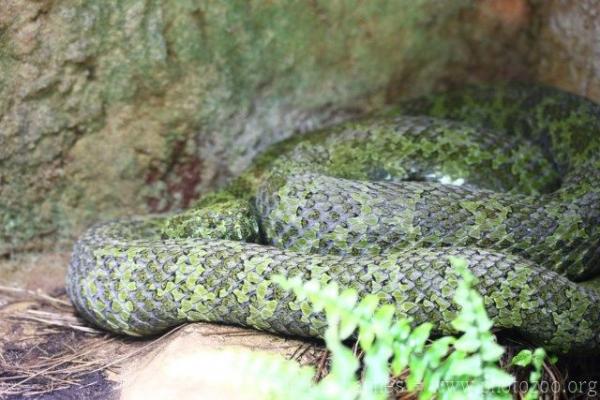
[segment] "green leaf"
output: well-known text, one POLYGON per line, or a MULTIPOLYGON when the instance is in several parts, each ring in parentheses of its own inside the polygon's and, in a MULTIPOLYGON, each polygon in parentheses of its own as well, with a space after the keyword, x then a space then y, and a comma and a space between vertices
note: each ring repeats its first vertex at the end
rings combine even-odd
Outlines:
POLYGON ((454 329, 460 332, 465 332, 474 326, 475 320, 475 316, 463 308, 456 318, 451 321, 451 324, 454 329))
POLYGON ((479 384, 469 384, 464 390, 463 388, 463 393, 460 393, 460 396, 457 397, 457 399, 465 400, 464 399, 468 400, 483 399, 485 398, 483 385, 479 384))
POLYGON ((461 306, 461 313, 469 315, 473 315, 471 318, 474 318, 474 314, 473 307, 470 301, 470 293, 468 288, 465 284, 461 282, 457 288, 455 293, 453 299, 455 303, 461 306))
POLYGON ((453 268, 458 271, 464 270, 468 268, 468 263, 466 259, 461 257, 449 256, 448 258, 452 267, 453 268))
POLYGON ((430 369, 426 374, 423 381, 423 392, 424 396, 420 395, 419 400, 431 398, 438 391, 441 382, 444 376, 443 371, 433 369, 430 369))
POLYGON ((394 340, 399 341, 403 341, 408 338, 411 331, 411 320, 407 318, 404 318, 397 321, 392 325, 391 330, 393 337, 394 335, 394 340))
POLYGON ((321 291, 314 292, 320 296, 329 300, 337 300, 339 297, 339 291, 338 284, 334 281, 323 287, 321 291))
POLYGON ((364 359, 365 369, 364 374, 363 395, 367 392, 371 392, 372 396, 361 396, 364 398, 387 398, 387 390, 386 390, 389 380, 389 363, 388 361, 391 354, 391 350, 389 346, 376 342, 376 343, 372 351, 366 354, 364 359))
POLYGON ((463 351, 468 353, 472 353, 478 350, 482 344, 480 339, 475 329, 472 328, 467 331, 454 343, 454 347, 458 350, 463 351))
POLYGON ((524 367, 529 366, 531 363, 533 358, 533 354, 531 350, 525 349, 521 351, 518 354, 512 358, 511 364, 514 365, 524 367))
POLYGON ((422 381, 425 374, 426 369, 427 365, 427 360, 420 356, 412 356, 409 364, 410 366, 410 374, 406 380, 406 385, 408 390, 411 391, 415 390, 422 381))
POLYGON ((411 353, 409 346, 403 343, 393 343, 393 359, 391 364, 392 370, 393 375, 396 376, 403 372, 408 365, 411 353))
MULTIPOLYGON (((488 317, 483 304, 475 304, 475 309, 477 325, 480 332, 488 332, 493 326, 493 321, 488 317)), ((476 299, 482 300, 478 295, 476 299)))
POLYGON ((455 377, 462 376, 479 377, 483 372, 482 365, 482 361, 479 355, 475 355, 462 359, 457 359, 453 361, 449 369, 449 376, 455 377))
POLYGON ((275 283, 279 285, 284 289, 286 290, 290 290, 291 289, 291 285, 290 281, 280 274, 276 274, 271 277, 271 280, 275 283))
POLYGON ((325 306, 326 312, 326 317, 327 323, 329 328, 337 330, 338 325, 341 317, 341 315, 334 307, 330 307, 327 303, 325 306))
POLYGON ((523 399, 524 400, 537 400, 539 397, 538 391, 533 389, 530 389, 525 395, 523 399))
POLYGON ((365 351, 369 351, 371 347, 375 337, 375 333, 371 326, 366 327, 362 328, 361 327, 358 339, 360 347, 365 351))
POLYGON ((546 357, 546 351, 542 348, 536 348, 533 353, 532 360, 533 365, 536 370, 541 370, 544 360, 546 357))
POLYGON ((494 340, 485 340, 481 345, 480 354, 484 362, 493 362, 498 361, 504 352, 504 348, 496 343, 494 340))
POLYGON ((332 325, 330 324, 327 328, 324 335, 324 339, 327 347, 329 348, 332 346, 336 346, 340 345, 341 341, 339 337, 339 333, 337 328, 336 325, 332 325))
POLYGON ((535 370, 531 372, 530 375, 529 379, 530 383, 537 383, 541 378, 541 373, 538 371, 535 370))
POLYGON ((511 394, 510 390, 499 390, 497 389, 493 391, 495 392, 490 393, 486 393, 486 397, 484 397, 488 400, 512 400, 513 398, 512 394, 511 394))
POLYGON ((357 302, 358 296, 357 292, 354 288, 348 288, 344 290, 339 294, 339 303, 345 308, 349 310, 353 309, 357 302))
POLYGON ((359 367, 359 362, 351 350, 340 344, 332 346, 328 344, 328 346, 332 353, 332 368, 331 373, 340 379, 351 380, 354 376, 359 367))
POLYGON ((441 359, 447 356, 450 346, 455 342, 455 338, 451 336, 445 336, 447 337, 442 337, 432 342, 430 346, 427 349, 427 353, 430 358, 430 364, 432 368, 436 368, 439 364, 441 359))
POLYGON ((303 286, 306 293, 315 294, 313 293, 318 293, 321 289, 319 281, 315 280, 311 280, 307 282, 303 286))
POLYGON ((507 388, 515 382, 515 380, 513 376, 502 370, 497 367, 493 366, 494 367, 487 367, 483 369, 484 386, 486 389, 503 388, 507 388))
POLYGON ((377 295, 370 294, 362 298, 357 307, 356 308, 356 312, 362 317, 370 318, 373 314, 378 305, 380 300, 377 295))
POLYGON ((433 326, 431 323, 423 323, 413 330, 413 331, 409 337, 408 341, 408 345, 416 352, 420 352, 423 348, 425 343, 428 339, 433 326))
POLYGON ((378 308, 375 313, 373 319, 373 325, 376 335, 382 335, 390 333, 390 326, 395 313, 395 307, 389 303, 378 308))
POLYGON ((358 324, 358 319, 353 316, 345 316, 340 322, 339 335, 341 340, 345 340, 355 331, 358 324))

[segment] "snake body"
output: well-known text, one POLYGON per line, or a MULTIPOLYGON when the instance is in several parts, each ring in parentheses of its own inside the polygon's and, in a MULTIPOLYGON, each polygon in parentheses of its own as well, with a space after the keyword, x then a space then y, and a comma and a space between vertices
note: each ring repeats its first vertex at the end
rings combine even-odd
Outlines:
POLYGON ((478 280, 476 287, 497 327, 514 330, 537 344, 561 353, 600 352, 600 295, 576 282, 598 275, 600 267, 600 106, 585 99, 549 87, 514 84, 472 87, 410 100, 376 115, 285 140, 264 151, 246 172, 222 189, 205 196, 194 208, 177 214, 140 217, 99 224, 89 230, 76 242, 67 278, 67 290, 78 311, 92 323, 114 332, 137 336, 154 334, 187 321, 208 321, 242 325, 277 333, 321 337, 325 327, 324 315, 312 311, 306 301, 295 298, 270 280, 271 275, 297 276, 356 288, 360 294, 377 293, 384 302, 395 304, 398 316, 437 323, 438 334, 452 332, 450 322, 458 308, 452 301, 457 279, 449 264, 449 256, 465 257, 478 280))

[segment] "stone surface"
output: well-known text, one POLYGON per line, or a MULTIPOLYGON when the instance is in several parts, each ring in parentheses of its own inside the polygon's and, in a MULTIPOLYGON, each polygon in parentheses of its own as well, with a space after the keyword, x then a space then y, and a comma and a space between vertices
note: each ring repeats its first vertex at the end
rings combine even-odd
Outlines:
POLYGON ((0 254, 67 245, 89 223, 121 215, 186 207, 201 194, 242 170, 260 150, 283 137, 330 123, 376 108, 401 96, 417 94, 448 83, 527 75, 527 66, 520 61, 529 39, 521 34, 529 19, 528 7, 520 0, 497 9, 488 4, 463 0, 450 3, 412 0, 275 2, 234 0, 224 2, 192 0, 121 0, 110 2, 83 2, 75 0, 0 0, 0 254))
MULTIPOLYGON (((187 399, 263 399, 265 394, 260 391, 261 385, 255 381, 260 372, 249 370, 252 358, 260 357, 256 352, 275 354, 288 358, 293 357, 304 344, 296 340, 289 340, 237 328, 200 324, 195 324, 187 327, 174 338, 148 355, 131 361, 119 378, 122 383, 121 400, 156 400, 168 398, 187 399)), ((311 361, 311 355, 322 350, 314 348, 298 362, 311 361)))
POLYGON ((537 78, 542 81, 588 97, 600 102, 600 0, 582 0, 578 1, 560 0, 540 1, 533 1, 536 17, 532 26, 536 47, 535 61, 537 78))

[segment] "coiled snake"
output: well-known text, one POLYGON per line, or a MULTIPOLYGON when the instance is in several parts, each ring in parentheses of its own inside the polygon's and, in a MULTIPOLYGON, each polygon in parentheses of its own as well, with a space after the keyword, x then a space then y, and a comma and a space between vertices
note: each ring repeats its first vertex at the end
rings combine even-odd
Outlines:
POLYGON ((85 233, 75 245, 67 279, 68 293, 79 312, 92 323, 109 330, 130 335, 149 335, 187 321, 211 321, 242 325, 273 332, 316 337, 324 333, 324 317, 268 279, 273 273, 339 283, 343 287, 355 287, 361 294, 374 293, 397 306, 397 315, 436 323, 440 333, 451 331, 449 322, 457 310, 452 301, 456 280, 447 256, 463 256, 478 279, 477 287, 497 327, 515 330, 536 343, 558 352, 600 352, 600 295, 576 282, 595 276, 600 269, 600 105, 553 88, 518 84, 503 85, 476 87, 415 99, 379 114, 312 133, 296 136, 271 147, 256 159, 252 167, 226 187, 203 198, 196 207, 178 214, 134 218, 97 225, 85 233))

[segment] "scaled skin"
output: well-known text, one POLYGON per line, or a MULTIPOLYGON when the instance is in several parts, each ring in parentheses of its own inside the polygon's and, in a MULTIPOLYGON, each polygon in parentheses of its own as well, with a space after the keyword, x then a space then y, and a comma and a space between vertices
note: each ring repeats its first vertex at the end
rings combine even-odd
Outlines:
POLYGON ((355 287, 361 295, 374 292, 397 307, 397 316, 436 323, 439 333, 451 333, 449 322, 457 311, 452 301, 456 280, 447 257, 463 256, 479 279, 478 288, 497 327, 513 329, 550 350, 563 353, 600 352, 600 299, 597 292, 574 282, 597 275, 599 266, 600 214, 600 108, 587 100, 548 88, 512 84, 492 87, 480 87, 418 99, 366 119, 297 137, 276 145, 259 157, 248 171, 225 188, 206 197, 195 207, 178 215, 145 217, 99 225, 89 230, 76 244, 67 280, 69 294, 77 308, 87 319, 111 331, 133 335, 153 334, 185 321, 213 321, 237 324, 279 333, 320 337, 324 331, 324 315, 312 312, 307 303, 294 298, 269 280, 273 273, 338 283, 343 287, 355 287))

